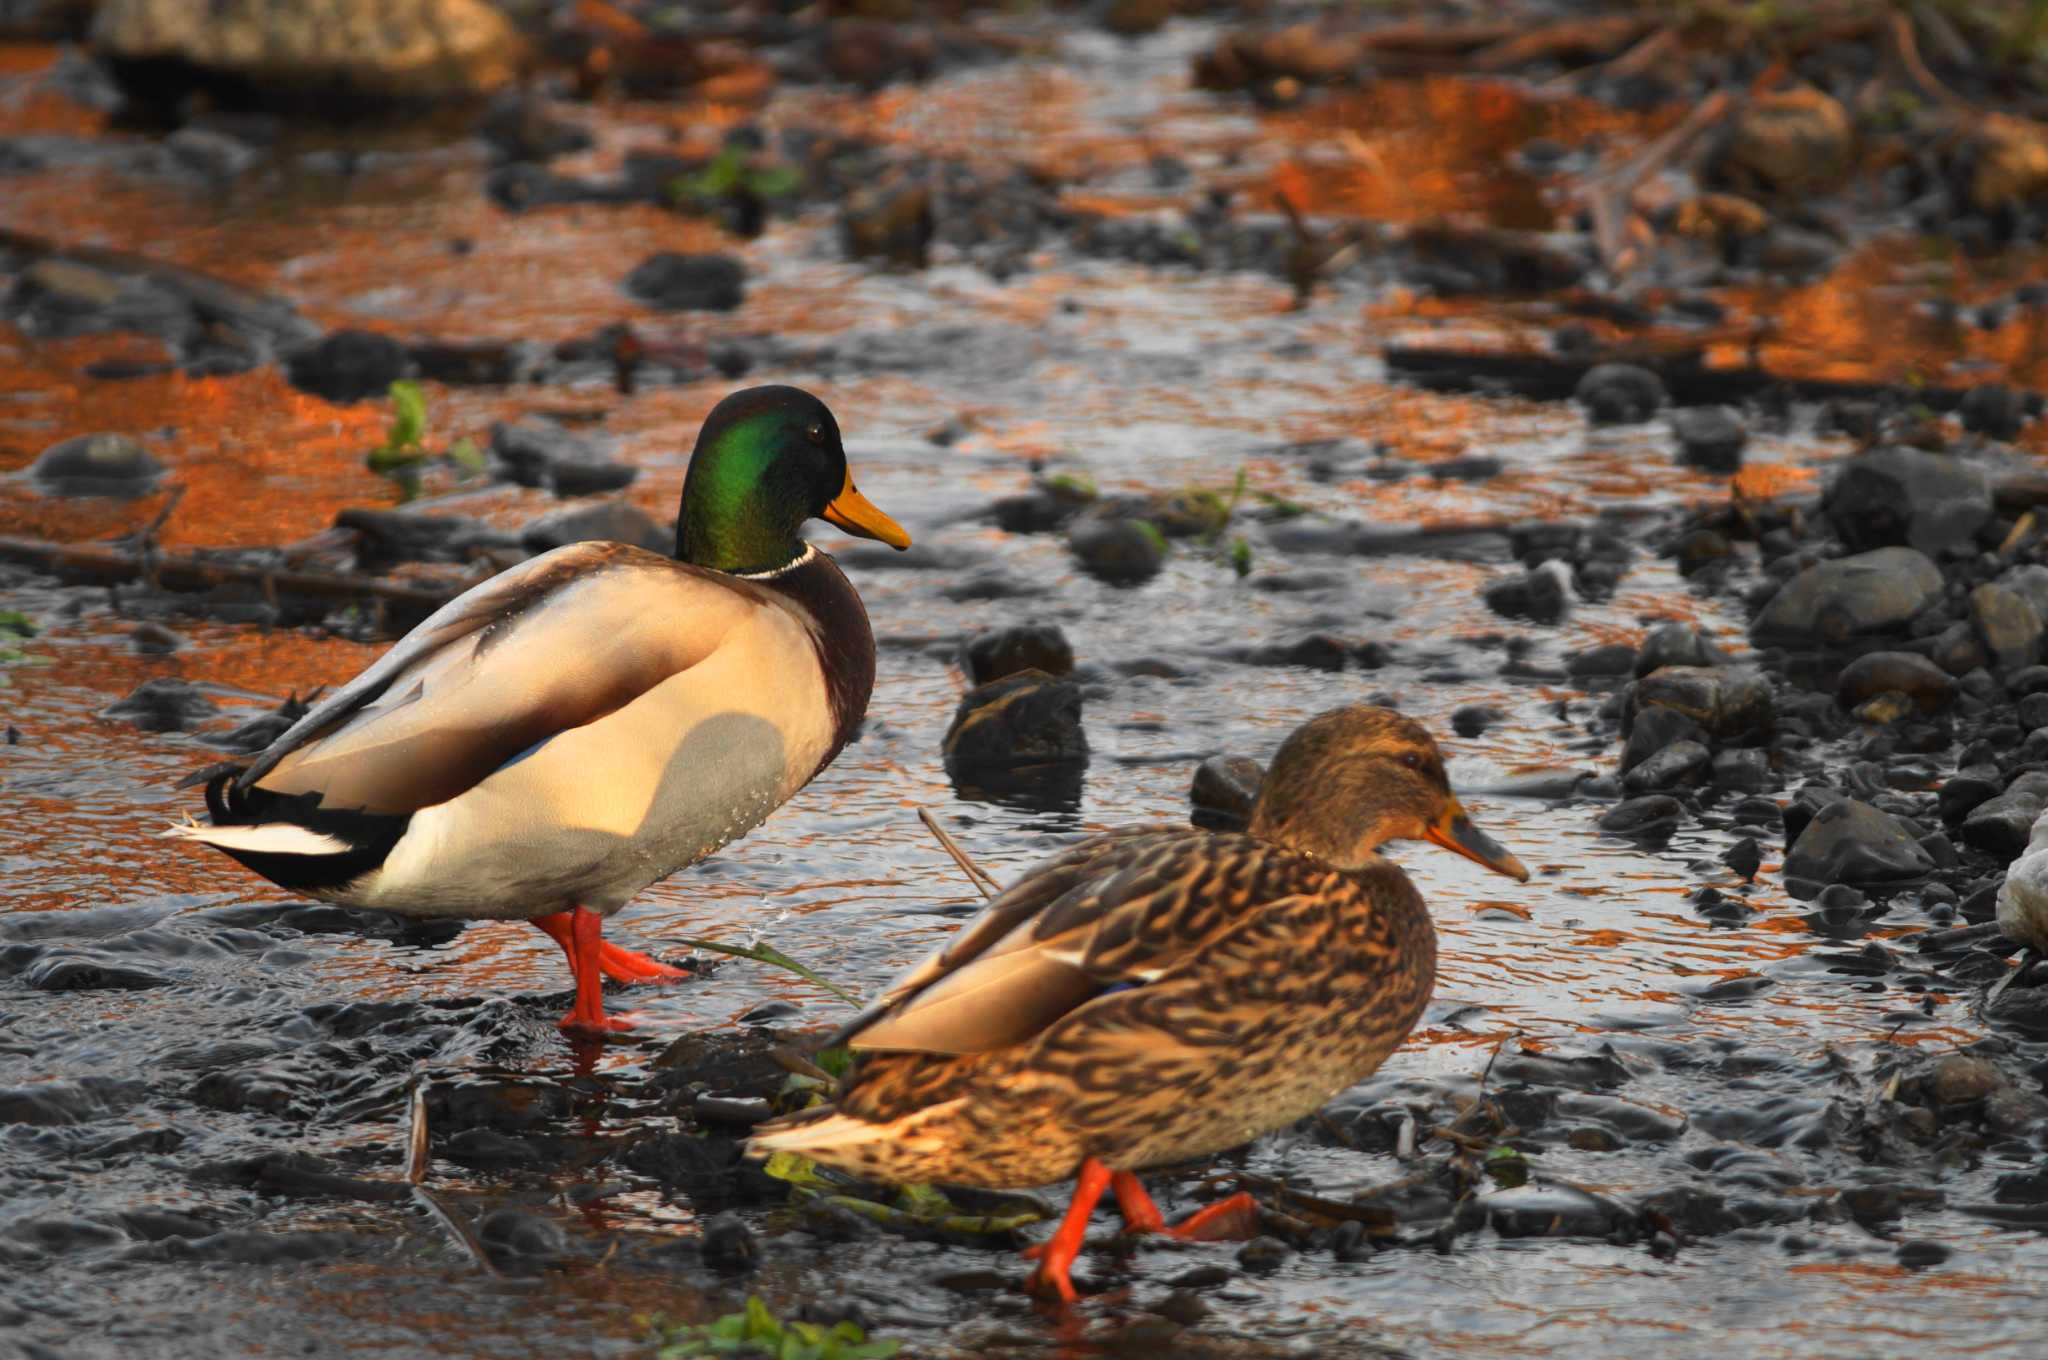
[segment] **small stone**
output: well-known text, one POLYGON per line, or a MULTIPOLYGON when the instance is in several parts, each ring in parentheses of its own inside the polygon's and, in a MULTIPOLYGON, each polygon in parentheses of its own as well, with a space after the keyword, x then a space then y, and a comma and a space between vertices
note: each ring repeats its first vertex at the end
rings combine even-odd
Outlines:
POLYGON ((1745 881, 1753 881, 1761 865, 1762 857, 1760 845, 1755 836, 1745 836, 1722 853, 1720 860, 1745 881))
POLYGON ((1626 800, 1611 809, 1600 819, 1599 828, 1603 834, 1646 841, 1666 840, 1677 829, 1685 808, 1676 798, 1661 793, 1626 800))
POLYGON ((1632 795, 1667 790, 1701 782, 1712 762, 1712 753, 1701 743, 1690 741, 1680 741, 1667 746, 1633 768, 1623 778, 1623 788, 1632 795))
POLYGON ((739 307, 744 299, 745 268, 738 258, 727 254, 697 254, 661 252, 647 258, 630 272, 622 285, 629 294, 648 305, 667 310, 731 311, 739 307))
POLYGON ((1958 407, 1958 414, 1965 430, 2002 440, 2013 440, 2019 435, 2029 415, 2026 396, 2002 384, 1987 384, 1972 389, 1965 394, 1958 407))
POLYGON ((1658 707, 1631 711, 1626 728, 1627 736, 1619 762, 1619 771, 1624 775, 1665 748, 1677 742, 1707 742, 1706 733, 1691 717, 1675 709, 1658 707))
POLYGON ((1267 1274, 1278 1270, 1293 1253, 1293 1249, 1284 1242, 1269 1236, 1259 1236, 1244 1245, 1237 1253, 1237 1261, 1243 1270, 1253 1274, 1267 1274))
POLYGON ((1681 408, 1671 415, 1671 425, 1685 461, 1699 467, 1718 472, 1733 472, 1740 467, 1748 433, 1746 425, 1736 413, 1724 406, 1681 408))
POLYGON ((1074 668, 1074 652, 1064 633, 1055 623, 1031 623, 983 632, 970 640, 965 649, 966 668, 974 684, 980 685, 1029 668, 1054 676, 1070 675, 1074 668))
POLYGON ((1957 1105, 1984 1099, 2008 1084, 1996 1067, 1982 1058, 1966 1053, 1948 1053, 1937 1062, 1933 1075, 1933 1095, 1941 1105, 1957 1105))
POLYGON ((1817 811, 1799 832, 1783 863, 1783 875, 1823 884, 1840 883, 1852 884, 1894 882, 1924 877, 1933 867, 1932 860, 1915 836, 1894 816, 1855 799, 1840 798, 1817 811))
POLYGON ((1864 654, 1844 668, 1837 682, 1837 702, 1850 710, 1886 692, 1899 692, 1909 700, 1908 709, 1928 713, 1941 712, 1953 702, 1957 688, 1954 678, 1925 657, 1908 652, 1884 651, 1864 654))
POLYGON ((1976 586, 1969 596, 1971 622, 1984 647, 2000 668, 2021 668, 2033 664, 2039 654, 2044 628, 2043 617, 2026 597, 1996 582, 1976 586))
POLYGON ((131 646, 139 653, 145 655, 164 655, 173 653, 185 644, 185 640, 181 635, 162 625, 154 622, 144 622, 130 632, 131 646))
POLYGON ((1706 668, 1667 666, 1636 681, 1630 690, 1631 720, 1653 708, 1669 708, 1695 721, 1716 743, 1751 744, 1767 741, 1775 734, 1777 722, 1774 701, 1769 683, 1758 671, 1737 667, 1706 668))
POLYGON ((1940 570, 1923 553, 1909 548, 1890 547, 1814 565, 1800 572, 1776 592, 1751 624, 1751 636, 1758 644, 1825 645, 1866 634, 1899 630, 1940 598, 1944 583, 1940 570))
POLYGON ((1640 366, 1618 363, 1603 363, 1590 368, 1578 383, 1574 398, 1587 409, 1588 418, 1594 425, 1637 424, 1649 421, 1666 399, 1666 389, 1661 379, 1653 372, 1640 366))
POLYGON ((1823 507, 1840 540, 1854 553, 1901 544, 1931 555, 1971 548, 1976 534, 1993 516, 1990 483, 1982 471, 1951 456, 1904 447, 1887 447, 1848 459, 1839 467, 1823 499, 1823 507))
POLYGON ((1637 662, 1638 649, 1623 643, 1601 645, 1573 654, 1566 662, 1567 674, 1578 679, 1584 679, 1627 676, 1632 673, 1637 662))
POLYGON ((1725 664, 1728 657, 1691 624, 1665 623, 1651 630, 1638 650, 1633 669, 1635 676, 1642 677, 1666 666, 1709 667, 1725 664))
POLYGON ((1900 691, 1889 690, 1880 692, 1854 708, 1851 713, 1859 722, 1876 726, 1891 725, 1915 713, 1915 704, 1910 696, 1900 691))
POLYGON ((1482 735, 1493 725, 1503 719, 1505 715, 1497 709, 1482 705, 1467 705, 1453 711, 1450 720, 1453 731, 1462 738, 1474 739, 1482 735))
POLYGON ((489 1213, 478 1225, 477 1235, 494 1265, 510 1274, 530 1273, 560 1259, 568 1253, 568 1239, 561 1227, 551 1220, 510 1208, 502 1208, 489 1213))
POLYGON ((1756 94, 1742 105, 1725 126, 1708 165, 1711 180, 1739 191, 1769 195, 1802 195, 1824 191, 1845 177, 1853 160, 1854 136, 1851 118, 1840 102, 1818 89, 1804 86, 1756 94))
POLYGON ((1674 546, 1672 554, 1680 575, 1689 578, 1708 568, 1729 558, 1734 551, 1732 542, 1723 534, 1714 529, 1694 529, 1682 536, 1674 546))
POLYGON ((1713 757, 1712 782, 1718 788, 1740 791, 1766 790, 1775 784, 1768 753, 1758 748, 1735 748, 1717 752, 1713 757))
POLYGON ((294 352, 286 361, 287 376, 295 387, 333 402, 345 404, 386 396, 392 382, 408 376, 412 363, 407 349, 391 336, 361 330, 345 329, 331 332, 313 344, 294 352))
POLYGON ((74 436, 47 447, 30 467, 31 478, 42 488, 56 495, 129 498, 146 494, 167 469, 143 447, 140 441, 129 435, 111 432, 74 436))
POLYGON ((1146 521, 1098 516, 1091 516, 1080 521, 1069 531, 1068 548, 1079 565, 1096 578, 1115 585, 1136 585, 1152 579, 1162 568, 1168 551, 1165 537, 1146 521))
POLYGON ((1952 1255, 1952 1249, 1944 1244, 1923 1240, 1915 1240, 1903 1243, 1896 1249, 1895 1256, 1900 1264, 1909 1269, 1927 1269, 1945 1263, 1952 1255))
POLYGON ((1207 758, 1197 766, 1190 788, 1191 819, 1196 826, 1212 830, 1241 830, 1248 823, 1266 772, 1264 765, 1251 757, 1219 755, 1207 758))
POLYGON ((127 696, 102 710, 102 716, 127 721, 144 731, 155 732, 182 731, 217 712, 217 705, 184 680, 166 677, 145 681, 127 696))
POLYGON ((705 1225, 700 1246, 701 1259, 707 1267, 721 1274, 741 1274, 754 1270, 759 1263, 760 1249, 758 1241, 750 1228, 734 1215, 719 1215, 705 1225))
POLYGON ((1497 582, 1485 588, 1481 594, 1489 608, 1504 617, 1526 619, 1537 623, 1554 624, 1563 619, 1570 608, 1563 574, 1545 566, 1507 580, 1497 582))
POLYGON ((1085 762, 1090 754, 1082 721, 1083 696, 1080 685, 1028 669, 972 689, 962 697, 942 746, 948 767, 970 769, 1001 769, 1047 764, 1085 762))
POLYGON ((624 542, 666 555, 674 548, 674 534, 635 506, 623 501, 611 501, 555 511, 530 523, 520 531, 520 544, 529 551, 539 553, 572 543, 592 540, 624 542))

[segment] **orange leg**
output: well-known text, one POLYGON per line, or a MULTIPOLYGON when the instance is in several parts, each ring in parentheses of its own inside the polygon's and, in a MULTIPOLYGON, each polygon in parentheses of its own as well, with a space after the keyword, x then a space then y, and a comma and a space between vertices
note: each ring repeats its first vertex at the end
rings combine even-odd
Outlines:
POLYGON ((611 1032, 630 1029, 628 1022, 607 1017, 604 1012, 602 997, 602 975, 604 971, 604 946, 601 934, 603 917, 578 906, 570 911, 535 919, 535 923, 563 947, 575 979, 576 995, 571 1010, 559 1026, 566 1031, 611 1032))
POLYGON ((1053 1292, 1069 1306, 1077 1300, 1069 1275, 1070 1267, 1080 1252, 1089 1220, 1097 1203, 1111 1182, 1111 1172, 1101 1161, 1091 1157, 1083 1161, 1069 1209, 1058 1228, 1047 1241, 1024 1251, 1026 1259, 1037 1259, 1039 1264, 1027 1283, 1027 1288, 1036 1293, 1053 1292))
MULTIPOLYGON (((625 949, 600 939, 598 965, 604 975, 616 981, 628 983, 679 979, 689 976, 685 971, 665 965, 645 954, 625 949)), ((568 953, 571 948, 572 920, 576 912, 561 912, 533 919, 531 923, 548 934, 568 953)))
POLYGON ((1111 1181, 1118 1204, 1130 1231, 1137 1233, 1162 1233, 1182 1239, 1207 1241, 1250 1238, 1258 1229, 1258 1208, 1256 1200, 1248 1193, 1240 1192, 1195 1213, 1178 1225, 1166 1226, 1163 1216, 1137 1177, 1130 1172, 1115 1172, 1111 1181))

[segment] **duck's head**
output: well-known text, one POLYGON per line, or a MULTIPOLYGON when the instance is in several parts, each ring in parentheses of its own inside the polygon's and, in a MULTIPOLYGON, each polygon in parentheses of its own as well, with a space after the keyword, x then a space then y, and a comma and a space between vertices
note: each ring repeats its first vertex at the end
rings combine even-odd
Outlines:
POLYGON ((788 564, 804 552, 800 528, 808 519, 821 518, 852 534, 885 542, 900 550, 911 546, 904 530, 856 490, 836 422, 824 402, 796 387, 773 385, 748 388, 727 396, 705 418, 689 465, 681 499, 676 556, 682 561, 733 573, 765 572, 788 564))
POLYGON ((1428 840, 1522 882, 1530 876, 1520 860, 1473 824, 1447 782, 1442 754, 1431 734, 1418 723, 1384 707, 1350 706, 1319 714, 1289 736, 1273 760, 1252 813, 1250 834, 1344 867, 1359 867, 1386 841, 1404 839, 1428 840))

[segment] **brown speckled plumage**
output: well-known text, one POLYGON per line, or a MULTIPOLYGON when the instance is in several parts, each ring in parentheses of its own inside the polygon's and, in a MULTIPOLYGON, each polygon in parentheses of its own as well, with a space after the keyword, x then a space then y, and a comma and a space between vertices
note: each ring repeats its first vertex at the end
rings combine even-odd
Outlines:
POLYGON ((840 1034, 860 1056, 833 1105, 763 1126, 756 1150, 795 1149, 824 1163, 882 1179, 1004 1188, 1063 1180, 1087 1157, 1126 1172, 1214 1153, 1301 1118, 1373 1071, 1404 1040, 1424 1010, 1435 978, 1435 935, 1424 902, 1406 875, 1374 850, 1386 839, 1426 836, 1518 877, 1522 866, 1470 826, 1444 780, 1441 758, 1425 729, 1384 709, 1350 708, 1327 713, 1298 730, 1276 758, 1247 835, 1140 826, 1096 836, 1036 866, 840 1034))

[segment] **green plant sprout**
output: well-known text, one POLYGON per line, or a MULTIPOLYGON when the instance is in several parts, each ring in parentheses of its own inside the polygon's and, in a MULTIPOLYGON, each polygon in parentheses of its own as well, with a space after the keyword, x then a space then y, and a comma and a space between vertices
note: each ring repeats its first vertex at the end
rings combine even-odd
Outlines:
MULTIPOLYGON (((427 424, 427 407, 424 389, 413 379, 394 380, 387 390, 393 408, 384 443, 367 454, 365 464, 373 473, 393 479, 400 488, 400 503, 410 500, 419 493, 421 471, 430 458, 424 442, 427 424)), ((466 436, 454 440, 441 455, 455 466, 464 480, 483 473, 485 465, 484 455, 473 439, 466 436)))
POLYGON ((828 1328, 816 1323, 778 1320, 758 1296, 750 1296, 743 1312, 726 1315, 711 1323, 669 1326, 656 1319, 659 1360, 691 1360, 695 1357, 764 1357, 768 1360, 889 1360, 902 1349, 900 1340, 868 1340, 860 1326, 846 1319, 828 1328))

